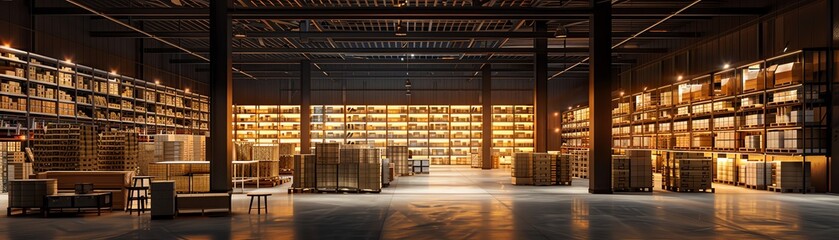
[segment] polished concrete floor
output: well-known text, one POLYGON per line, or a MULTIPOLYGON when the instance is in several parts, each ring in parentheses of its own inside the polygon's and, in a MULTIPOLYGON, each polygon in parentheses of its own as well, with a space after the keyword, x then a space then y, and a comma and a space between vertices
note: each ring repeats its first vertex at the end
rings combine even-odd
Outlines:
MULTIPOLYGON (((234 214, 228 217, 180 216, 174 220, 150 220, 148 214, 139 217, 119 211, 98 216, 91 214, 44 219, 37 216, 0 216, 0 239, 292 239, 604 239, 659 239, 692 238, 709 239, 835 239, 839 234, 839 196, 819 194, 780 194, 716 184, 717 193, 675 193, 658 190, 652 193, 593 195, 587 193, 587 180, 575 178, 573 186, 511 186, 508 170, 483 171, 466 167, 432 167, 431 174, 400 178, 380 194, 285 194, 288 183, 278 188, 258 190, 272 192, 269 214, 247 214, 248 200, 244 195, 233 195, 234 214)), ((0 195, 0 206, 6 206, 8 197, 0 195)))

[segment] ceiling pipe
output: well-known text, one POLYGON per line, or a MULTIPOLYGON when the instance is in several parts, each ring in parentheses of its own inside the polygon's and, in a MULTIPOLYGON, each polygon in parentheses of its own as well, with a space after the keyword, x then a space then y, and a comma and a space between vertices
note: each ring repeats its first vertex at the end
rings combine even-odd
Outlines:
MULTIPOLYGON (((682 8, 670 15, 660 20, 646 28, 633 35, 622 41, 612 46, 611 49, 614 49, 622 45, 631 40, 636 38, 640 35, 659 25, 664 22, 701 2, 701 0, 697 0, 682 8)), ((588 61, 591 57, 587 57, 581 61, 570 66, 564 70, 557 73, 548 78, 550 80, 561 75, 566 72, 588 61)))
MULTIPOLYGON (((185 52, 186 53, 195 57, 209 62, 210 59, 189 50, 178 45, 168 41, 135 27, 111 17, 101 12, 99 12, 87 6, 77 2, 74 0, 65 0, 69 3, 86 10, 94 14, 109 20, 115 23, 132 30, 159 41, 165 44, 185 52)), ((253 79, 257 79, 254 76, 238 69, 234 68, 232 70, 249 77, 253 79)))

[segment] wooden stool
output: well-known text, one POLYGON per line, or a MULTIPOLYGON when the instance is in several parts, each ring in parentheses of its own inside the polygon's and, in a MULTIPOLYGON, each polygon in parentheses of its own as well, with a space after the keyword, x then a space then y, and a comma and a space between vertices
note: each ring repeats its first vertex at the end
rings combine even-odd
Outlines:
POLYGON ((126 205, 126 210, 130 215, 132 210, 136 210, 139 215, 145 211, 146 207, 146 202, 148 199, 147 194, 150 188, 146 186, 147 187, 127 187, 129 194, 127 199, 128 201, 126 205), (132 208, 132 203, 136 201, 137 203, 137 208, 132 208), (141 195, 141 192, 145 192, 147 195, 141 195), (135 191, 138 194, 134 195, 135 191))
POLYGON ((261 210, 264 209, 267 215, 268 211, 268 208, 267 197, 273 194, 269 193, 249 193, 246 195, 250 197, 250 202, 249 209, 248 213, 250 214, 252 209, 255 209, 252 207, 254 198, 258 199, 257 200, 258 206, 256 209, 258 210, 258 214, 261 214, 261 210), (262 202, 260 202, 261 197, 265 204, 264 208, 262 205, 262 202))

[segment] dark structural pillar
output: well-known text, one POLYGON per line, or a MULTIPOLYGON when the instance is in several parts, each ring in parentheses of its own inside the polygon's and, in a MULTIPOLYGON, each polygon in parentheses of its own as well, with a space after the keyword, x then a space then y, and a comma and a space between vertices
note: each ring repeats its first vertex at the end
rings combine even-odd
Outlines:
POLYGON ((596 194, 612 194, 611 182, 611 81, 611 0, 590 0, 593 12, 590 18, 590 46, 589 93, 590 123, 589 182, 589 192, 596 194))
POLYGON ((835 193, 839 193, 839 89, 836 88, 839 81, 837 74, 839 70, 833 62, 834 62, 836 48, 839 43, 839 32, 833 31, 839 24, 839 18, 836 17, 839 15, 839 4, 836 4, 835 1, 828 1, 830 21, 828 32, 831 32, 829 49, 827 63, 831 64, 832 67, 828 73, 830 96, 830 100, 831 104, 829 108, 830 120, 830 129, 832 133, 830 139, 830 149, 828 149, 829 156, 828 169, 828 192, 835 193))
POLYGON ((301 154, 311 154, 311 131, 310 127, 311 119, 311 62, 307 60, 302 60, 300 64, 300 87, 301 91, 300 95, 301 97, 300 104, 301 121, 300 134, 301 138, 300 151, 301 154))
MULTIPOLYGON (((538 37, 533 39, 535 52, 534 53, 534 84, 533 88, 534 106, 534 136, 535 152, 547 152, 547 144, 548 130, 547 126, 548 122, 547 105, 547 71, 548 61, 547 50, 548 46, 546 37, 538 37)), ((542 34, 547 32, 547 23, 544 21, 538 21, 535 23, 534 34, 542 34)))
POLYGON ((232 0, 210 1, 210 79, 209 83, 210 95, 210 113, 209 134, 207 153, 207 157, 210 161, 210 192, 227 192, 231 191, 233 150, 232 135, 232 52, 232 20, 228 13, 228 9, 232 8, 232 0))
POLYGON ((482 169, 492 169, 492 95, 492 91, 491 64, 485 64, 481 71, 482 80, 481 89, 482 117, 482 142, 481 147, 482 169))

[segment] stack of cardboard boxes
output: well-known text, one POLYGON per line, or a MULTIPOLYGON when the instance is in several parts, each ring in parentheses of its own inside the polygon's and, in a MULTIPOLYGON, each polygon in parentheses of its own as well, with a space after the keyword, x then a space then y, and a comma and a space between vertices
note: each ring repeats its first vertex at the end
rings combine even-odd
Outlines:
POLYGON ((515 153, 511 170, 512 176, 512 184, 517 185, 533 185, 533 153, 529 153, 519 152, 520 153, 515 153))
POLYGON ((770 189, 779 192, 808 192, 812 191, 810 175, 811 175, 811 166, 810 162, 801 162, 797 161, 793 162, 777 161, 775 162, 774 181, 770 189))

